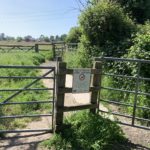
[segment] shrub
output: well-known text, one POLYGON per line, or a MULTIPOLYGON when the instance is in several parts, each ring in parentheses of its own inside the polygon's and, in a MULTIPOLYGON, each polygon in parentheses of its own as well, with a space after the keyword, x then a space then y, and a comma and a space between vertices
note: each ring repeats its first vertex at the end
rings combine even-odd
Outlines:
POLYGON ((98 150, 119 149, 119 147, 116 147, 126 141, 120 128, 120 127, 113 122, 108 119, 105 119, 99 115, 95 115, 87 112, 81 112, 74 114, 66 119, 64 129, 61 134, 55 134, 55 135, 52 139, 45 142, 43 144, 49 148, 53 147, 57 150, 69 150, 67 149, 74 150, 78 149, 83 150, 98 150))
POLYGON ((82 35, 80 28, 78 27, 72 27, 70 30, 68 35, 67 36, 66 41, 69 43, 79 43, 80 41, 81 33, 82 35))
POLYGON ((102 1, 96 5, 89 6, 89 7, 83 11, 79 19, 79 21, 83 34, 83 36, 81 40, 82 47, 84 47, 84 53, 85 53, 90 57, 95 56, 99 56, 103 55, 108 56, 119 56, 123 55, 126 51, 125 50, 129 47, 131 34, 135 31, 136 28, 132 20, 126 15, 121 7, 116 3, 108 1, 102 1), (118 51, 122 51, 119 55, 118 51))

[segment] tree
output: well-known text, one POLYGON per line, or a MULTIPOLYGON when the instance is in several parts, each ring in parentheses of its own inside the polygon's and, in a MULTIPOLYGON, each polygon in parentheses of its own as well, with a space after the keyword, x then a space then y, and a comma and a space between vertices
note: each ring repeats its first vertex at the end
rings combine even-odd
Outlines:
POLYGON ((18 42, 20 42, 24 39, 21 37, 17 37, 16 40, 18 42))
POLYGON ((117 3, 106 1, 102 1, 99 3, 96 4, 98 5, 93 5, 89 7, 82 12, 80 17, 79 20, 80 26, 83 33, 81 40, 81 44, 82 44, 81 48, 84 53, 84 59, 86 58, 85 55, 89 58, 86 59, 88 59, 95 56, 103 56, 101 55, 108 56, 115 56, 119 57, 124 54, 126 49, 130 47, 129 38, 130 40, 132 34, 135 30, 135 26, 134 22, 130 19, 128 15, 124 13, 124 10, 117 3), (122 53, 118 53, 118 51, 120 52, 122 53))
POLYGON ((51 34, 50 39, 51 42, 54 41, 55 37, 52 35, 51 34))
POLYGON ((24 40, 27 42, 32 41, 33 37, 32 39, 32 36, 28 35, 24 37, 24 40))
POLYGON ((67 36, 66 34, 62 34, 60 37, 61 42, 62 41, 65 41, 67 36))
POLYGON ((130 12, 132 16, 136 19, 137 22, 142 24, 146 21, 150 19, 150 0, 113 0, 116 1, 122 5, 120 6, 123 6, 128 13, 130 12))
POLYGON ((0 33, 0 40, 5 40, 5 34, 4 33, 0 33))
POLYGON ((69 43, 79 43, 80 42, 80 38, 82 33, 80 28, 78 27, 72 27, 69 32, 67 36, 66 41, 69 43))
POLYGON ((43 42, 41 41, 44 41, 44 35, 40 35, 39 40, 39 41, 43 42))
POLYGON ((49 37, 45 36, 44 39, 45 42, 50 42, 50 41, 49 37))
POLYGON ((59 35, 56 35, 55 37, 55 41, 60 41, 60 39, 59 35))

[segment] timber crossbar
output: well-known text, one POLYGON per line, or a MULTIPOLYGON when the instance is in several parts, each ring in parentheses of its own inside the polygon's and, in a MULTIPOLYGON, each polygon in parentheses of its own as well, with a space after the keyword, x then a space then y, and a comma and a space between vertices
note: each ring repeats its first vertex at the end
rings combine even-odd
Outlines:
POLYGON ((29 51, 35 49, 35 46, 33 45, 0 45, 0 50, 5 51, 5 50, 9 51, 14 50, 24 50, 29 51))
POLYGON ((62 128, 63 124, 63 120, 64 112, 75 111, 87 109, 90 109, 90 112, 95 113, 98 109, 99 105, 98 104, 98 96, 100 88, 101 77, 102 67, 102 63, 100 62, 94 62, 93 68, 91 68, 91 72, 92 76, 91 80, 91 84, 89 92, 91 92, 90 103, 84 104, 79 104, 75 106, 64 106, 65 97, 65 93, 72 93, 72 88, 73 87, 69 88, 65 86, 66 80, 66 75, 69 74, 73 75, 73 69, 67 69, 67 64, 64 62, 58 62, 58 64, 57 71, 58 69, 57 76, 57 89, 56 94, 57 92, 56 98, 57 96, 56 107, 56 132, 60 132, 62 128))

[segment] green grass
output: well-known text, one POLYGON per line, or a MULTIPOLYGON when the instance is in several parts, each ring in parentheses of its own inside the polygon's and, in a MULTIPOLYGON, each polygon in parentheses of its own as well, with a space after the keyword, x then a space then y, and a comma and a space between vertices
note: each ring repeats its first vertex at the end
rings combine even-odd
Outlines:
POLYGON ((65 120, 65 124, 63 130, 60 134, 55 134, 51 139, 46 141, 42 143, 42 146, 44 146, 49 149, 53 148, 55 150, 121 150, 119 149, 125 150, 124 145, 127 141, 123 134, 122 130, 121 129, 117 124, 113 122, 108 119, 104 118, 98 114, 92 114, 88 112, 82 111, 84 112, 79 112, 72 115, 65 120))
POLYGON ((80 61, 78 52, 76 51, 68 51, 70 52, 66 52, 64 55, 64 61, 67 62, 67 66, 70 68, 77 68, 81 67, 80 63, 78 62, 80 61))
MULTIPOLYGON (((26 52, 13 52, 11 53, 1 53, 0 56, 0 65, 20 65, 22 66, 27 65, 36 66, 34 65, 39 65, 44 62, 47 58, 48 59, 52 58, 52 54, 48 52, 44 52, 37 54, 38 53, 26 52)), ((51 105, 41 104, 37 104, 31 105, 27 104, 23 105, 24 104, 20 105, 10 105, 0 106, 0 116, 7 115, 5 116, 14 115, 33 114, 37 114, 42 112, 43 111, 49 110, 51 109, 51 105)), ((25 91, 13 98, 10 102, 23 102, 32 101, 47 100, 51 98, 50 92, 46 91, 25 91)), ((34 69, 0 69, 0 76, 37 76, 41 74, 40 70, 34 69)), ((33 81, 35 79, 0 79, 0 88, 3 89, 13 89, 22 88, 33 81)), ((25 125, 32 119, 28 119, 26 118, 24 119, 6 119, 0 120, 0 129, 12 129, 25 127, 25 125)), ((15 92, 0 92, 0 102, 2 102, 7 98, 15 92)), ((31 88, 44 88, 42 81, 38 81, 37 83, 30 87, 31 88)))

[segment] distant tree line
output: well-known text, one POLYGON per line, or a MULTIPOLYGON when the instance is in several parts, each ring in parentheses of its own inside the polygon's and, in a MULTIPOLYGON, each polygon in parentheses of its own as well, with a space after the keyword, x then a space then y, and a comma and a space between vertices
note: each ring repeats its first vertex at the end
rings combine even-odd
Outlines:
POLYGON ((0 41, 12 41, 23 42, 21 41, 30 42, 54 42, 52 41, 56 42, 61 41, 66 41, 67 34, 66 36, 66 34, 58 35, 55 36, 53 35, 48 36, 42 35, 41 34, 39 38, 35 38, 30 35, 25 36, 23 37, 19 36, 15 38, 15 37, 5 35, 5 33, 0 33, 0 41))

